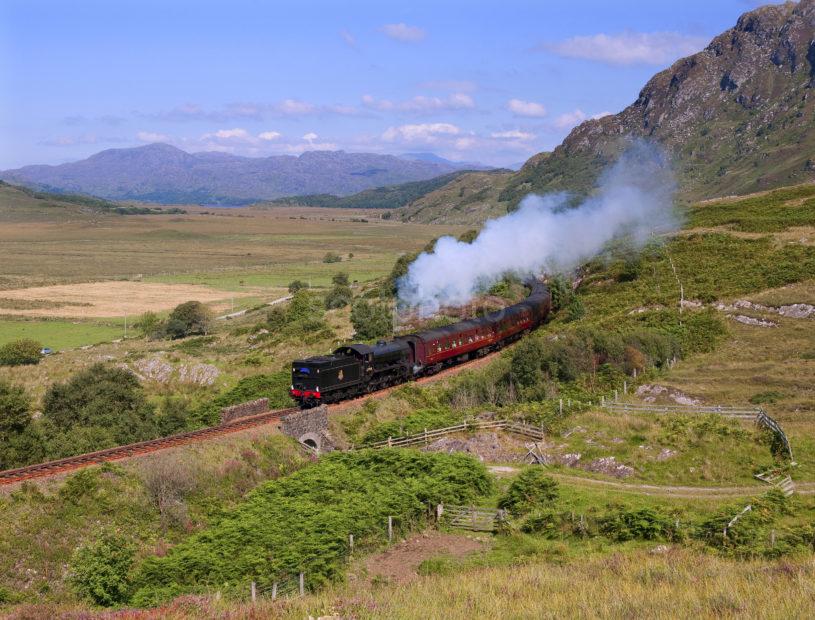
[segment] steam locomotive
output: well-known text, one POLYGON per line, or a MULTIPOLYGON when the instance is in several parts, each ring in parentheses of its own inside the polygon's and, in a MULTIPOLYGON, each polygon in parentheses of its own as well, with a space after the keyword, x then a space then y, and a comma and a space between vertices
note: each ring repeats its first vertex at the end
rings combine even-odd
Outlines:
POLYGON ((352 398, 435 373, 447 367, 486 355, 518 339, 541 324, 549 314, 551 307, 551 297, 548 287, 535 280, 527 283, 531 294, 519 303, 483 316, 442 327, 398 337, 390 341, 379 341, 376 345, 352 344, 338 348, 330 355, 318 356, 293 361, 291 395, 303 409, 352 398))

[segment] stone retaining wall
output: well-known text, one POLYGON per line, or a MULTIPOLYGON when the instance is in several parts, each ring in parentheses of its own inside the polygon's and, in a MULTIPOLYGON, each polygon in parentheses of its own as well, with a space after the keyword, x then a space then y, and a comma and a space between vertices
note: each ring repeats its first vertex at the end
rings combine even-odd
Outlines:
POLYGON ((320 451, 328 451, 333 450, 335 446, 328 429, 328 409, 324 406, 303 410, 288 414, 281 418, 281 430, 285 434, 320 451))
POLYGON ((239 418, 245 417, 258 414, 263 413, 269 410, 268 401, 267 397, 243 403, 221 409, 221 423, 227 423, 239 418))

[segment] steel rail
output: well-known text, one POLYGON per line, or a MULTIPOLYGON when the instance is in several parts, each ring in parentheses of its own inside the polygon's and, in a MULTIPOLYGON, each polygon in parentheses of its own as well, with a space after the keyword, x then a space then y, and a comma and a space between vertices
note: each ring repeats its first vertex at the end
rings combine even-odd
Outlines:
POLYGON ((297 407, 291 407, 240 418, 228 423, 187 432, 101 450, 56 460, 8 470, 0 471, 0 486, 52 475, 77 469, 88 466, 140 455, 236 432, 276 421, 288 413, 301 410, 297 407))

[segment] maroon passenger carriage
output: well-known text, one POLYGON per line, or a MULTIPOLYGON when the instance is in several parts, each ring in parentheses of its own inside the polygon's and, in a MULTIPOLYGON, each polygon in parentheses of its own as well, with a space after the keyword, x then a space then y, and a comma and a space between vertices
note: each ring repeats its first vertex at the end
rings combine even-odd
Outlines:
POLYGON ((521 302, 487 315, 438 328, 398 337, 389 342, 381 341, 375 345, 355 344, 343 346, 330 355, 312 357, 293 361, 291 395, 302 407, 340 401, 435 373, 446 367, 485 355, 518 339, 545 321, 551 309, 551 297, 548 287, 536 280, 527 283, 531 294, 521 302))

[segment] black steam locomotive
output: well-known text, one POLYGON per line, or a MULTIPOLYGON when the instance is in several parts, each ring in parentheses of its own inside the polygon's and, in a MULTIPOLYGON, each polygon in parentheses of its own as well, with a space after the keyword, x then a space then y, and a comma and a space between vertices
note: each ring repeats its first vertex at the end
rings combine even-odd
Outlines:
POLYGON ((530 296, 519 303, 481 317, 430 330, 398 337, 390 341, 379 341, 376 345, 354 344, 339 347, 332 355, 318 356, 294 361, 292 365, 292 382, 290 394, 304 409, 324 403, 332 403, 366 394, 416 378, 433 374, 446 367, 467 361, 499 349, 539 326, 547 317, 551 308, 551 297, 548 287, 537 281, 530 281, 530 296))

